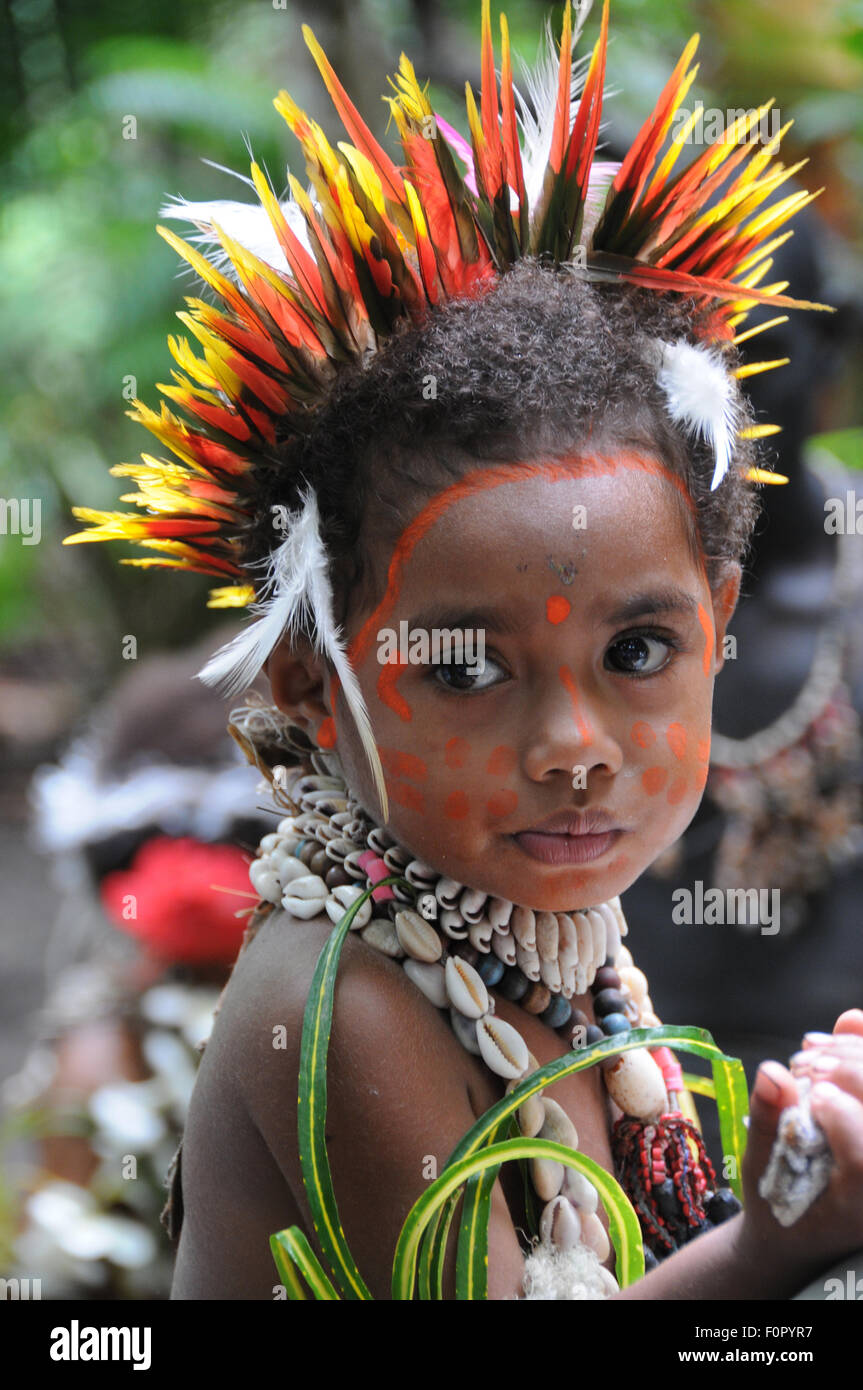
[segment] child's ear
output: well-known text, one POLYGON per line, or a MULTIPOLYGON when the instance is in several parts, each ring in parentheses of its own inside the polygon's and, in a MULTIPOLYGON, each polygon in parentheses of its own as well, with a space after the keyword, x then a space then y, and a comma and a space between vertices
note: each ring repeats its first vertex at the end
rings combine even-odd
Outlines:
POLYGON ((263 665, 270 682, 273 699, 277 707, 303 729, 316 729, 324 718, 331 714, 325 690, 326 667, 323 660, 308 643, 300 639, 282 638, 263 665))
POLYGON ((727 627, 735 611, 739 597, 742 575, 742 568, 738 562, 728 561, 723 566, 717 583, 712 590, 712 600, 715 634, 715 644, 716 674, 722 669, 725 660, 724 649, 724 639, 727 627))

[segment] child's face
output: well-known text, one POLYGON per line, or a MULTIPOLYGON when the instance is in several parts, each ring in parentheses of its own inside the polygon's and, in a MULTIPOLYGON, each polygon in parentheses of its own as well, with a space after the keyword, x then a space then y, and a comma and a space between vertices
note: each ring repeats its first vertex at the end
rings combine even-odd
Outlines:
MULTIPOLYGON (((391 563, 388 596, 354 629, 349 647, 386 773, 392 834, 417 857, 460 882, 542 910, 567 910, 596 903, 625 890, 690 823, 707 777, 712 693, 722 635, 736 599, 737 576, 713 599, 703 570, 691 557, 679 501, 665 471, 648 459, 619 454, 601 461, 544 465, 540 477, 514 469, 487 469, 446 490, 404 532, 391 563), (482 630, 485 649, 485 672, 470 675, 465 664, 387 663, 385 631, 398 639, 401 623, 416 652, 416 629, 482 630)), ((377 808, 370 770, 343 696, 336 693, 335 742, 351 788, 374 817, 377 808)))

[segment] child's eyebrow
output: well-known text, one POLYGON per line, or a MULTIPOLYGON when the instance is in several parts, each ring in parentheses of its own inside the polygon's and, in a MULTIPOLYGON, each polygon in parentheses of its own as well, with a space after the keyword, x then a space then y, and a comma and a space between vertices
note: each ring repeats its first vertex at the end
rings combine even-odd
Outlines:
POLYGON ((431 606, 409 619, 409 627, 426 629, 439 628, 460 629, 465 628, 490 630, 495 632, 515 634, 524 630, 529 624, 526 615, 520 619, 511 609, 489 606, 466 609, 461 607, 441 608, 431 606))
POLYGON ((603 621, 610 626, 648 614, 673 613, 697 614, 698 604, 693 596, 677 586, 665 586, 660 588, 636 593, 611 612, 606 614, 603 621))

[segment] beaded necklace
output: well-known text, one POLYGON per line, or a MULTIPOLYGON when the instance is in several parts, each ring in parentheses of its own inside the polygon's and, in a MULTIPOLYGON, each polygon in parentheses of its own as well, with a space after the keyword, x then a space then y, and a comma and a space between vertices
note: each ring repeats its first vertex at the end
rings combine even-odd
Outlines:
MULTIPOLYGON (((259 899, 258 918, 280 906, 302 921, 326 914, 335 924, 366 890, 373 889, 351 924, 366 944, 399 962, 414 985, 435 1007, 446 1011, 458 1041, 512 1088, 540 1067, 517 1029, 495 1014, 494 988, 578 1048, 637 1027, 658 1026, 646 979, 622 941, 629 931, 618 898, 570 913, 537 911, 455 881, 413 857, 386 829, 374 824, 346 786, 336 754, 317 749, 275 708, 260 701, 232 711, 229 731, 272 784, 276 801, 291 811, 261 842, 248 874, 259 899), (589 990, 595 1022, 569 1002, 589 990), (298 766, 270 765, 274 750, 298 756, 298 766), (403 876, 397 884, 374 886, 395 873, 403 876)), ((601 1062, 605 1088, 618 1113, 612 1129, 612 1151, 619 1179, 634 1206, 642 1228, 647 1269, 692 1238, 740 1208, 729 1188, 720 1188, 696 1126, 680 1109, 685 1087, 679 1065, 668 1047, 638 1048, 601 1062)), ((541 1207, 539 1247, 526 1262, 525 1289, 561 1286, 547 1271, 567 1261, 580 1298, 606 1298, 618 1288, 615 1278, 602 1264, 611 1251, 608 1236, 597 1215, 598 1192, 584 1175, 548 1159, 531 1159, 530 1178, 541 1207)), ((578 1148, 578 1132, 563 1108, 549 1097, 531 1096, 516 1113, 521 1133, 578 1148)), ((573 1294, 543 1292, 528 1296, 573 1298, 573 1294)))

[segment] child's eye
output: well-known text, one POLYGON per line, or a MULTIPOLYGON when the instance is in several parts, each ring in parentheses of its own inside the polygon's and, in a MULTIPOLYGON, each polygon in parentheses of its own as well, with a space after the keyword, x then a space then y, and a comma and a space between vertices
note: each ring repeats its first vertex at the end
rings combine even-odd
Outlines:
POLYGON ((674 639, 651 632, 629 633, 613 642, 606 653, 606 662, 611 664, 612 668, 622 673, 636 675, 652 675, 664 668, 672 658, 672 652, 678 649, 678 644, 674 639))
POLYGON ((464 663, 431 663, 430 668, 430 678, 439 684, 451 690, 467 692, 484 690, 500 682, 494 678, 496 672, 505 677, 507 673, 502 666, 486 654, 483 669, 477 673, 475 665, 464 663))

